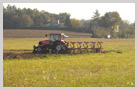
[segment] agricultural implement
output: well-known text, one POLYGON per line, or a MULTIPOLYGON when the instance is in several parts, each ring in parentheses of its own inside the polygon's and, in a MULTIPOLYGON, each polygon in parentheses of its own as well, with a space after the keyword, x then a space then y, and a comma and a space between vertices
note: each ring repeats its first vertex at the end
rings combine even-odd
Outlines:
MULTIPOLYGON (((62 33, 53 33, 51 34, 50 35, 50 40, 47 40, 39 41, 38 46, 34 45, 33 48, 34 48, 33 53, 45 53, 58 54, 62 54, 73 53, 71 54, 78 53, 88 53, 95 52, 93 53, 97 52, 95 53, 101 52, 103 48, 102 47, 103 42, 68 42, 64 40, 67 36, 68 38, 68 36, 62 33)), ((47 35, 46 36, 47 38, 47 35)))

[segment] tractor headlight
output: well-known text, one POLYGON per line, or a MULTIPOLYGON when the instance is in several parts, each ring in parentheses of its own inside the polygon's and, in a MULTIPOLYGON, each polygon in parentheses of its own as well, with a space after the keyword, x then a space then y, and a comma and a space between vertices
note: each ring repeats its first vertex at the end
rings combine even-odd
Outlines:
POLYGON ((41 43, 43 42, 39 42, 39 45, 43 44, 41 43))

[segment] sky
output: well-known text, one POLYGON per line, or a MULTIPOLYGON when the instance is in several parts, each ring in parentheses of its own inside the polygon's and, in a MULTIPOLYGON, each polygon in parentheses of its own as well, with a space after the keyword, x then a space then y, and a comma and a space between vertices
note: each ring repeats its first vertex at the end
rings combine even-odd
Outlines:
POLYGON ((29 8, 33 9, 37 8, 39 11, 42 10, 46 11, 50 13, 54 13, 58 14, 64 12, 70 13, 71 14, 71 18, 75 18, 81 20, 81 19, 85 19, 86 20, 91 19, 91 16, 92 18, 94 12, 97 10, 99 11, 101 17, 102 16, 107 12, 111 12, 116 11, 120 14, 120 16, 123 20, 127 20, 131 23, 135 22, 135 3, 3 3, 3 6, 6 7, 7 7, 8 4, 13 5, 14 5, 18 8, 29 8))

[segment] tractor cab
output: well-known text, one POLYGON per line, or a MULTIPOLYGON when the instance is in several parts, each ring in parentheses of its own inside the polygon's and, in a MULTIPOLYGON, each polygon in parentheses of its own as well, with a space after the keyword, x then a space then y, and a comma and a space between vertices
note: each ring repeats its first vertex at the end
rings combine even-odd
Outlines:
POLYGON ((51 34, 50 35, 50 40, 51 42, 58 41, 64 41, 66 36, 67 38, 68 36, 63 33, 53 33, 51 34))
POLYGON ((50 41, 54 41, 61 40, 61 34, 60 33, 56 33, 54 34, 50 34, 50 41))

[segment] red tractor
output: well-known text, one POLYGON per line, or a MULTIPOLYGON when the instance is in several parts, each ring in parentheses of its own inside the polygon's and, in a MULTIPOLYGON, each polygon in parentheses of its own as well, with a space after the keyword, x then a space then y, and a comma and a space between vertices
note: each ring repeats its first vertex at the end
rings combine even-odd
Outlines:
MULTIPOLYGON (((62 34, 64 33, 54 33, 50 34, 50 40, 47 40, 39 41, 38 46, 35 46, 34 44, 34 48, 33 53, 61 53, 59 54, 63 53, 65 53, 69 50, 66 49, 68 49, 66 44, 68 44, 67 41, 64 40, 64 37, 68 37, 69 36, 62 34)), ((46 36, 47 38, 47 35, 46 36)))

